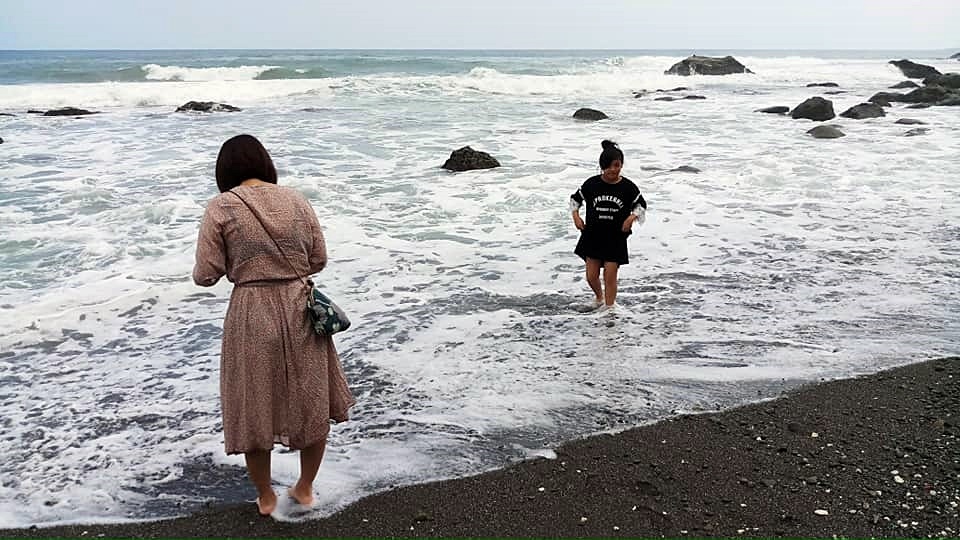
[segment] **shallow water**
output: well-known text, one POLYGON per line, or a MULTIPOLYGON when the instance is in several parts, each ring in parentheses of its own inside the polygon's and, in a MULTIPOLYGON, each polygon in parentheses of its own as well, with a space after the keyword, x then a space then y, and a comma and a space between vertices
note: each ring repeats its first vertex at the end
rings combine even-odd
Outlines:
MULTIPOLYGON (((6 80, 0 90, 0 132, 0 226, 0 444, 0 523, 6 526, 73 521, 112 521, 184 514, 204 504, 252 499, 240 459, 223 456, 218 401, 218 342, 230 284, 200 290, 189 281, 195 237, 205 203, 214 195, 213 164, 221 141, 241 131, 256 134, 273 153, 282 181, 308 195, 325 228, 332 263, 319 277, 325 289, 349 312, 356 326, 336 339, 358 404, 349 423, 335 426, 317 487, 322 514, 392 485, 476 472, 538 454, 568 438, 649 422, 680 411, 710 410, 775 395, 804 382, 870 372, 959 350, 960 226, 958 109, 889 110, 886 119, 836 120, 848 136, 831 142, 807 137, 810 122, 752 112, 770 105, 794 106, 819 90, 804 84, 832 80, 849 93, 832 96, 837 113, 904 79, 886 60, 907 54, 736 55, 757 75, 680 78, 661 73, 681 56, 664 53, 376 53, 334 60, 322 78, 256 80, 246 65, 319 70, 325 60, 307 52, 234 55, 195 51, 176 58, 94 56, 81 60, 94 68, 182 74, 181 80, 6 80), (601 138, 618 139, 627 156, 624 174, 638 183, 650 205, 646 223, 630 237, 631 264, 621 270, 620 309, 608 314, 580 312, 590 295, 573 249, 577 237, 567 211, 567 197, 595 168, 601 138), (452 174, 438 168, 452 150, 468 144, 497 156, 503 168, 452 174), (171 111, 188 99, 212 99, 243 107, 241 114, 183 115, 171 111), (658 102, 631 93, 684 85, 707 100, 658 102), (103 113, 78 119, 25 115, 25 108, 88 107, 103 113), (582 105, 604 110, 611 120, 583 124, 569 118, 582 105), (901 116, 928 121, 929 135, 905 138, 901 116), (681 165, 696 166, 701 174, 666 172, 681 165)), ((296 479, 296 455, 277 452, 274 471, 279 485, 296 479)), ((50 72, 62 60, 28 58, 50 72)), ((944 72, 954 64, 930 58, 944 72)))

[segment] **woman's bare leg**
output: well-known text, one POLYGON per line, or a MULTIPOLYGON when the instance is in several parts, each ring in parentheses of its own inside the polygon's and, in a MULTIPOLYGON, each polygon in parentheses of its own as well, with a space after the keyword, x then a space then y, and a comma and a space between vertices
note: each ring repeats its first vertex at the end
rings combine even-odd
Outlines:
POLYGON ((618 290, 618 274, 619 264, 615 262, 605 262, 604 265, 603 277, 604 287, 604 299, 606 306, 612 306, 615 302, 618 290))
POLYGON ((288 492, 299 504, 306 506, 312 505, 314 500, 313 489, 313 483, 316 477, 324 455, 326 443, 326 438, 324 440, 311 446, 305 448, 300 451, 300 477, 297 482, 288 492))
POLYGON ((600 279, 600 271, 602 264, 601 260, 590 258, 586 258, 586 279, 588 283, 595 295, 597 303, 602 302, 604 297, 600 279))
POLYGON ((258 494, 257 503, 260 515, 270 515, 276 507, 277 503, 277 497, 272 488, 271 481, 271 452, 267 450, 259 450, 245 453, 245 460, 249 476, 256 489, 258 494))

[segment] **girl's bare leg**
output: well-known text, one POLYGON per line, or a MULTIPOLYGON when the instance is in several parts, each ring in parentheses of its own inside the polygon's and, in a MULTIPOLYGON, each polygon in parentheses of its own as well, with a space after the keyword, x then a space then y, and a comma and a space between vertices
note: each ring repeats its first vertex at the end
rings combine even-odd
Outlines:
POLYGON ((326 438, 324 440, 313 445, 305 448, 300 451, 300 466, 301 468, 300 477, 297 482, 288 492, 299 504, 306 506, 311 506, 314 500, 313 489, 313 483, 316 477, 324 455, 326 443, 326 438))
POLYGON ((267 450, 259 450, 245 453, 245 460, 249 476, 256 489, 258 494, 257 503, 260 515, 269 515, 275 510, 277 503, 277 497, 272 488, 271 481, 271 452, 267 450))
POLYGON ((600 271, 602 264, 601 260, 590 258, 586 258, 586 279, 588 283, 595 295, 596 301, 598 303, 602 302, 604 298, 600 278, 600 271))
POLYGON ((607 306, 612 306, 615 302, 618 290, 618 274, 619 264, 615 262, 605 262, 604 265, 603 277, 604 287, 604 301, 607 306))

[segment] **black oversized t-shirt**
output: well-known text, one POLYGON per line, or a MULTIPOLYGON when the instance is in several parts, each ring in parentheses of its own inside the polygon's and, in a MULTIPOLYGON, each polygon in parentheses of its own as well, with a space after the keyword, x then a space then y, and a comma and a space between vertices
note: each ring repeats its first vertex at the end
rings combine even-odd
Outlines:
POLYGON ((599 174, 586 180, 579 190, 570 197, 579 205, 586 204, 586 227, 591 230, 602 231, 621 231, 623 223, 634 209, 638 207, 645 209, 647 205, 638 188, 632 181, 625 177, 621 177, 620 181, 615 184, 606 183, 599 174))

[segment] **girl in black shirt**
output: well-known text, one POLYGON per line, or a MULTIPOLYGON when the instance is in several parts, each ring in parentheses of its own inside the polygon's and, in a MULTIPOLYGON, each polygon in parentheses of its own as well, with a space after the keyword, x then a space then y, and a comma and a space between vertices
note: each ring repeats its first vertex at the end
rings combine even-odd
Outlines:
POLYGON ((586 262, 586 280, 595 294, 594 308, 602 306, 609 308, 613 306, 616 298, 618 270, 620 265, 628 264, 628 257, 626 239, 631 234, 633 223, 643 222, 647 205, 638 188, 632 181, 620 175, 624 160, 623 153, 615 143, 604 139, 602 143, 603 150, 599 159, 602 174, 591 177, 571 196, 570 205, 575 226, 582 232, 574 252, 586 262), (586 202, 586 224, 581 217, 579 209, 586 202), (601 287, 600 272, 603 267, 603 283, 601 287))

